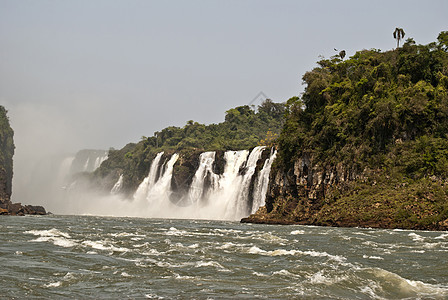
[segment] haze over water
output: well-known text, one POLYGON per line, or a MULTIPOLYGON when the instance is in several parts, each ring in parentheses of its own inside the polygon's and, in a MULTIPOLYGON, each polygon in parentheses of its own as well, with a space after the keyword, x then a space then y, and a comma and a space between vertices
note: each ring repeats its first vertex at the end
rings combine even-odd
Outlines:
POLYGON ((123 298, 178 299, 191 298, 200 299, 253 298, 270 299, 444 299, 448 298, 448 233, 434 232, 303 226, 277 226, 242 224, 236 222, 78 216, 4 217, 0 219, 0 283, 3 297, 10 298, 36 297, 43 298, 123 298))

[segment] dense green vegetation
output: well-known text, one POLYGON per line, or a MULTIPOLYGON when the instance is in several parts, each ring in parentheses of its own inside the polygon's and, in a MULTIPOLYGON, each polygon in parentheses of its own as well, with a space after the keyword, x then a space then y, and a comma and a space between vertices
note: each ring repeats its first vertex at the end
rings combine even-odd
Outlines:
POLYGON ((10 126, 8 117, 6 109, 2 106, 0 106, 0 185, 2 189, 4 188, 5 190, 0 191, 0 198, 4 197, 11 194, 11 186, 13 171, 13 158, 15 146, 14 145, 13 138, 14 132, 10 126))
POLYGON ((318 62, 319 66, 302 76, 307 88, 301 98, 295 97, 288 100, 285 125, 278 141, 281 149, 281 163, 286 167, 294 158, 302 156, 304 152, 312 154, 326 166, 342 162, 362 171, 366 166, 375 167, 399 167, 403 173, 419 177, 429 175, 448 176, 448 170, 448 91, 448 65, 447 40, 448 32, 442 32, 439 36, 438 42, 427 45, 416 45, 412 39, 408 39, 402 47, 393 51, 383 52, 377 49, 360 51, 345 61, 336 56, 318 62))
POLYGON ((319 187, 326 192, 317 198, 311 199, 307 197, 309 186, 282 187, 284 192, 279 193, 274 189, 266 209, 253 217, 255 221, 312 224, 318 225, 429 229, 435 230, 448 229, 448 32, 441 32, 437 42, 419 46, 410 38, 397 50, 382 52, 376 49, 360 51, 345 61, 336 56, 319 61, 317 67, 303 76, 306 89, 302 96, 289 99, 287 103, 285 124, 278 141, 279 157, 274 168, 287 177, 292 173, 294 163, 304 155, 311 158, 315 167, 320 171, 333 170, 338 166, 350 171, 352 180, 340 182, 336 185, 319 187))
MULTIPOLYGON (((136 144, 129 144, 120 150, 110 150, 109 157, 95 173, 102 178, 110 176, 114 181, 119 177, 118 173, 125 174, 124 181, 125 185, 131 192, 147 174, 152 160, 158 152, 164 151, 168 153, 177 152, 191 155, 206 151, 250 149, 260 144, 271 145, 275 136, 280 132, 283 125, 284 104, 272 102, 269 98, 259 105, 256 110, 246 105, 230 109, 226 113, 224 123, 205 125, 189 120, 184 127, 168 127, 156 133, 151 137, 142 137, 141 141, 136 144)), ((178 163, 175 168, 183 168, 178 163)), ((105 185, 109 188, 111 182, 105 185)))
POLYGON ((154 136, 149 138, 143 137, 143 144, 145 148, 170 149, 178 150, 192 148, 210 150, 247 149, 256 146, 262 139, 266 137, 268 131, 281 132, 284 109, 284 104, 275 103, 268 99, 258 106, 257 112, 247 105, 230 109, 226 113, 224 123, 205 125, 190 120, 183 128, 175 127, 168 127, 159 132, 156 132, 154 136))

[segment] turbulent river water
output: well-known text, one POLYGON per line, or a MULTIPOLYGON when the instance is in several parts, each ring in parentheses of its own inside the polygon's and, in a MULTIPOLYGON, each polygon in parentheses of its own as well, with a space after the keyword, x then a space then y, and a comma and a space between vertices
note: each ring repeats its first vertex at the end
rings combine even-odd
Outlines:
POLYGON ((448 299, 448 232, 433 232, 302 226, 283 226, 242 224, 235 222, 77 216, 53 216, 0 217, 0 298, 91 298, 218 299, 238 298, 289 299, 448 299))

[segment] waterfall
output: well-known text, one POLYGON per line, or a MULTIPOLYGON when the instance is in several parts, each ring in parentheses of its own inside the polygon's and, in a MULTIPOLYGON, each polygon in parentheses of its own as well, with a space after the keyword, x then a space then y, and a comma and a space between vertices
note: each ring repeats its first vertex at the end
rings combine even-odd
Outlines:
POLYGON ((92 172, 96 170, 98 168, 99 168, 102 163, 103 162, 108 159, 108 152, 104 152, 106 153, 102 156, 97 157, 95 160, 95 161, 92 172))
POLYGON ((72 175, 81 172, 93 172, 100 167, 101 163, 105 161, 108 157, 108 151, 100 150, 89 150, 80 150, 75 156, 70 168, 70 174, 72 175))
POLYGON ((205 152, 200 155, 199 160, 200 160, 198 169, 196 171, 189 189, 188 196, 188 203, 196 206, 200 204, 201 200, 205 195, 205 180, 209 175, 212 182, 212 187, 215 186, 219 176, 213 173, 212 168, 215 158, 215 152, 205 152))
POLYGON ((253 199, 254 199, 251 211, 252 214, 256 212, 258 208, 265 205, 265 200, 269 182, 269 177, 273 161, 275 160, 277 154, 276 150, 272 149, 270 157, 266 160, 262 169, 259 174, 255 188, 254 193, 253 199))
MULTIPOLYGON (((174 154, 168 159, 163 159, 164 152, 159 152, 152 161, 148 175, 139 186, 133 196, 135 207, 139 210, 138 214, 150 217, 234 220, 238 220, 257 210, 259 206, 264 205, 268 184, 270 170, 277 153, 272 149, 269 157, 264 161, 260 161, 266 147, 256 147, 251 151, 246 150, 236 151, 225 151, 224 156, 224 169, 221 175, 214 173, 214 165, 216 157, 216 152, 205 152, 200 154, 198 167, 195 172, 190 185, 183 195, 172 195, 171 185, 174 167, 179 158, 179 154, 174 154)), ((118 193, 123 183, 123 176, 122 174, 111 190, 111 194, 118 193)))
POLYGON ((171 182, 174 165, 178 159, 179 155, 175 153, 166 164, 162 175, 155 183, 152 187, 148 189, 148 193, 146 198, 149 202, 154 204, 157 203, 161 203, 169 201, 169 196, 171 192, 171 182))
POLYGON ((83 172, 87 172, 89 168, 90 158, 91 157, 88 157, 83 167, 83 172))
POLYGON ((159 152, 156 156, 152 162, 148 175, 142 182, 134 194, 133 198, 136 199, 146 199, 148 194, 148 191, 155 185, 157 173, 160 162, 160 161, 164 152, 159 152))
POLYGON ((260 146, 253 149, 248 159, 246 164, 245 173, 242 178, 238 196, 230 209, 232 210, 234 214, 238 216, 242 216, 242 217, 246 215, 249 209, 248 204, 250 188, 252 180, 253 175, 254 175, 258 160, 259 160, 265 147, 260 146))
POLYGON ((113 188, 112 188, 110 193, 113 194, 118 194, 121 190, 123 183, 123 175, 122 173, 119 177, 118 181, 114 184, 113 188))

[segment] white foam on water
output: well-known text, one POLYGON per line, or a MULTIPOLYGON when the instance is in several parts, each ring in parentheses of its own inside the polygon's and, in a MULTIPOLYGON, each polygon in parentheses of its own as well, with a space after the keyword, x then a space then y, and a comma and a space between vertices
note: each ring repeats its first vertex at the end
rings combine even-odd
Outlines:
POLYGON ((287 243, 288 241, 287 239, 281 238, 272 234, 273 233, 268 232, 266 233, 258 234, 254 234, 248 237, 261 240, 265 242, 276 243, 281 243, 279 244, 287 243))
POLYGON ((62 282, 60 281, 56 281, 58 282, 49 283, 44 285, 45 288, 52 288, 61 286, 62 282))
POLYGON ((411 233, 409 233, 408 236, 411 237, 413 241, 419 242, 423 242, 425 239, 424 237, 413 232, 411 233))
POLYGON ((363 255, 363 258, 368 259, 383 260, 384 260, 384 258, 377 256, 373 256, 363 255))
POLYGON ((378 278, 392 286, 397 289, 400 293, 406 297, 412 298, 429 297, 434 297, 442 299, 448 296, 448 286, 443 286, 425 283, 421 281, 408 280, 392 272, 387 271, 383 269, 378 268, 374 268, 369 271, 378 278))
POLYGON ((160 252, 155 249, 149 249, 149 251, 146 251, 140 254, 147 256, 158 256, 164 254, 160 252))
POLYGON ((239 246, 241 245, 237 244, 231 242, 227 242, 217 247, 217 249, 228 249, 239 246))
POLYGON ((24 254, 23 253, 22 251, 15 251, 15 253, 14 254, 19 256, 24 254))
POLYGON ((164 268, 181 268, 193 266, 196 264, 192 262, 181 263, 175 264, 177 263, 171 263, 167 261, 155 261, 157 262, 153 262, 159 267, 164 268))
POLYGON ((195 243, 196 244, 193 244, 187 247, 193 249, 199 248, 199 244, 195 243))
POLYGON ((107 251, 120 252, 126 252, 130 251, 130 249, 121 247, 116 247, 112 245, 106 245, 105 242, 101 241, 96 241, 86 240, 81 243, 83 246, 90 247, 94 249, 107 251))
POLYGON ((442 247, 447 244, 444 242, 426 242, 423 244, 423 248, 428 249, 433 249, 438 247, 442 247))
POLYGON ((252 274, 259 277, 268 277, 268 275, 261 273, 257 272, 253 272, 252 274))
POLYGON ((326 275, 325 276, 324 271, 321 270, 309 277, 308 281, 313 284, 319 284, 330 285, 343 281, 347 279, 347 276, 340 276, 342 275, 332 276, 326 275))
POLYGON ((147 247, 150 245, 149 242, 144 242, 146 243, 133 245, 134 248, 138 248, 147 247))
POLYGON ((275 256, 290 255, 294 255, 298 252, 294 250, 292 250, 277 249, 272 251, 267 251, 265 254, 269 256, 275 256))
POLYGON ((23 232, 39 236, 45 236, 50 237, 61 236, 67 238, 71 238, 71 236, 67 233, 60 231, 57 229, 53 228, 49 230, 31 230, 23 232))
POLYGON ((293 274, 287 270, 283 269, 279 271, 275 271, 271 274, 274 275, 278 275, 290 277, 294 277, 297 276, 293 274))
POLYGON ((32 234, 39 237, 33 240, 30 240, 30 242, 50 242, 57 246, 68 248, 71 247, 78 245, 78 241, 69 239, 72 237, 69 234, 58 230, 54 228, 53 228, 49 230, 32 230, 26 231, 23 233, 32 234))
POLYGON ((192 276, 182 276, 176 273, 173 273, 175 279, 180 280, 191 280, 196 278, 192 276))
POLYGON ((272 256, 293 255, 304 255, 314 257, 325 257, 338 262, 345 262, 346 258, 342 256, 338 255, 333 255, 329 254, 326 252, 310 251, 292 250, 278 249, 270 251, 263 250, 256 246, 253 246, 248 249, 246 248, 245 252, 252 254, 256 254, 268 256, 272 256))
POLYGON ((215 232, 228 233, 243 233, 245 232, 241 230, 231 229, 224 229, 219 228, 211 230, 215 232))
POLYGON ((362 287, 360 290, 363 294, 365 294, 369 296, 373 299, 377 299, 386 300, 385 298, 378 296, 375 292, 376 287, 377 285, 375 283, 375 287, 367 286, 362 287))
POLYGON ((172 227, 164 234, 174 236, 191 236, 187 231, 179 230, 174 227, 172 227))
POLYGON ((165 299, 164 297, 156 295, 157 294, 145 294, 145 298, 150 299, 165 299))
POLYGON ((248 253, 253 254, 262 254, 266 253, 266 251, 261 249, 256 246, 252 246, 251 248, 247 250, 248 253))
POLYGON ((72 240, 67 239, 59 237, 53 237, 44 236, 40 237, 37 237, 39 238, 29 241, 32 242, 50 242, 57 246, 68 248, 78 245, 78 243, 72 240))
POLYGON ((225 268, 220 264, 218 262, 212 261, 198 261, 195 265, 196 268, 207 267, 213 267, 218 269, 218 271, 231 272, 231 271, 225 268))
POLYGON ((448 239, 448 234, 441 234, 440 236, 433 238, 436 239, 448 239))
POLYGON ((415 253, 424 253, 427 251, 423 250, 413 250, 410 252, 415 253))
POLYGON ((113 237, 143 237, 144 239, 145 235, 143 235, 135 233, 121 232, 119 233, 111 233, 107 234, 113 237))
POLYGON ((293 231, 289 234, 294 235, 305 234, 305 231, 303 230, 296 230, 294 231, 293 231))
POLYGON ((122 272, 121 275, 123 277, 134 277, 125 272, 122 272))

